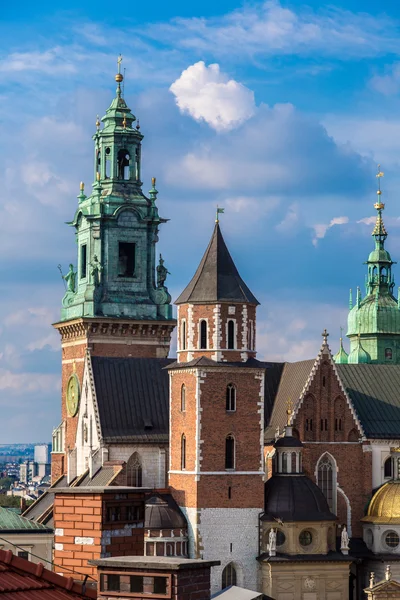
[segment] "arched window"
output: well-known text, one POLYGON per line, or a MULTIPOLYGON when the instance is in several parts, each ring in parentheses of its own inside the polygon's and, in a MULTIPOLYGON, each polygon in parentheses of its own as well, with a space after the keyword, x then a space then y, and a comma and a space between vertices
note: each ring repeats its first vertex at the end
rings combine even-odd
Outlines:
POLYGON ((186 320, 182 320, 181 327, 181 349, 184 350, 186 349, 186 320))
POLYGON ((237 411, 236 410, 236 388, 233 384, 229 384, 227 387, 226 392, 226 411, 231 412, 237 411))
POLYGON ((376 280, 377 276, 377 268, 375 265, 372 270, 373 281, 374 280, 376 280))
POLYGON ((126 468, 126 472, 127 486, 142 487, 142 465, 140 457, 138 453, 134 452, 128 460, 126 468))
POLYGON ((183 413, 186 409, 186 389, 184 383, 181 387, 181 410, 183 413))
POLYGON ((287 473, 288 471, 288 455, 285 451, 283 454, 282 452, 282 473, 287 473))
POLYGON ((105 167, 105 176, 106 178, 110 178, 111 176, 111 148, 109 147, 107 147, 105 151, 106 156, 105 167))
POLYGON ((97 173, 101 173, 101 153, 100 149, 98 150, 97 151, 97 173))
POLYGON ((234 469, 235 467, 235 441, 233 436, 229 434, 226 438, 225 445, 225 469, 234 469))
POLYGON ((385 460, 384 467, 384 477, 387 478, 392 478, 393 476, 393 462, 391 457, 390 456, 385 460))
POLYGON ((327 500, 330 511, 336 514, 336 496, 337 492, 336 487, 336 465, 332 457, 326 452, 319 460, 317 466, 317 483, 323 492, 327 500))
POLYGON ((235 323, 233 320, 229 320, 228 323, 228 346, 227 344, 228 349, 234 349, 235 347, 235 323))
POLYGON ((130 157, 129 153, 126 149, 122 149, 118 151, 118 159, 117 157, 118 165, 118 179, 129 180, 130 178, 130 167, 129 169, 130 161, 130 157))
POLYGON ((348 441, 351 442, 358 442, 360 437, 359 434, 356 429, 353 429, 349 432, 348 437, 348 441))
POLYGON ((236 570, 233 564, 229 563, 223 570, 222 575, 222 589, 224 589, 230 586, 233 586, 237 584, 237 575, 236 570))
POLYGON ((200 349, 207 349, 207 321, 205 320, 201 320, 200 323, 200 349))
POLYGON ((184 434, 182 434, 181 439, 181 470, 185 470, 186 468, 186 438, 184 434))
POLYGON ((253 321, 251 320, 249 320, 248 331, 248 346, 249 350, 253 350, 254 349, 253 330, 253 321))

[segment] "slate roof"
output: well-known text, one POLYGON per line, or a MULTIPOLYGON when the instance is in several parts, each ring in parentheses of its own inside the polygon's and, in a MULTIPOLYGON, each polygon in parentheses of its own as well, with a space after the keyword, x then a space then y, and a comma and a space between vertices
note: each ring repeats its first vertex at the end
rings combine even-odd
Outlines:
POLYGON ((168 405, 169 383, 168 372, 163 368, 175 361, 172 359, 140 358, 116 358, 92 357, 92 367, 102 435, 104 442, 168 442, 168 426, 169 410, 168 405))
POLYGON ((23 513, 23 517, 33 521, 44 524, 50 527, 53 527, 53 514, 52 510, 54 497, 50 492, 55 488, 67 486, 67 476, 62 476, 43 494, 23 513))
POLYGON ((64 577, 42 567, 42 566, 13 555, 11 551, 0 550, 0 593, 6 600, 65 600, 97 598, 97 593, 95 589, 88 589, 84 592, 81 584, 74 583, 71 577, 64 577))
POLYGON ((269 370, 266 372, 265 401, 265 421, 266 425, 265 436, 265 442, 275 440, 275 433, 278 426, 281 432, 287 421, 287 405, 289 398, 295 405, 300 396, 316 360, 314 359, 292 363, 276 364, 271 367, 272 382, 267 382, 269 370))
POLYGON ((109 485, 122 469, 122 466, 116 467, 109 465, 103 465, 91 478, 89 473, 87 473, 83 480, 78 483, 78 487, 94 487, 98 486, 103 487, 109 485))
POLYGON ((400 433, 400 365, 356 364, 337 365, 337 369, 342 382, 352 402, 367 437, 372 438, 398 438, 400 433))
POLYGON ((189 303, 240 302, 248 303, 258 305, 259 303, 240 276, 223 238, 218 222, 216 224, 210 242, 205 252, 197 270, 194 276, 188 285, 175 302, 176 304, 189 303))
POLYGON ((3 507, 0 507, 0 533, 8 532, 9 533, 14 533, 21 532, 29 534, 30 533, 53 533, 53 529, 36 522, 23 517, 15 512, 3 507))

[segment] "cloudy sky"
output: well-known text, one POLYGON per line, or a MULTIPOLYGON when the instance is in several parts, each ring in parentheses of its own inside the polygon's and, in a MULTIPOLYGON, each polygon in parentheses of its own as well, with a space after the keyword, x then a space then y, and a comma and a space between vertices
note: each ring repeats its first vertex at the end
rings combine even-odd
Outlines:
POLYGON ((160 247, 170 272, 169 289, 175 298, 193 274, 211 235, 216 204, 226 208, 221 220, 222 231, 243 277, 261 303, 258 313, 258 357, 274 360, 297 360, 317 355, 324 326, 330 331, 331 348, 336 351, 340 326, 346 325, 348 290, 364 283, 365 261, 370 250, 377 163, 382 163, 386 226, 389 230, 388 246, 395 260, 400 257, 398 205, 400 134, 400 6, 381 13, 373 0, 338 0, 325 6, 318 0, 249 2, 204 0, 138 2, 114 5, 102 0, 34 3, 21 0, 17 12, 12 4, 3 7, 0 28, 0 152, 3 180, 0 204, 0 443, 47 441, 60 420, 60 340, 50 324, 58 320, 63 287, 57 267, 75 260, 74 232, 64 224, 74 215, 81 179, 90 187, 93 175, 93 135, 97 113, 103 115, 114 94, 116 58, 122 52, 126 69, 125 98, 142 125, 144 189, 149 189, 151 176, 157 176, 160 215, 171 219, 160 231, 160 247))

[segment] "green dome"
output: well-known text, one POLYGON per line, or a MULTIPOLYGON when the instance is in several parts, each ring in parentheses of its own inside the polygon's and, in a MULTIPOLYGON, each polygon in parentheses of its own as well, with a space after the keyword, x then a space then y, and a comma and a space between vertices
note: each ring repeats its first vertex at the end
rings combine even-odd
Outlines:
POLYGON ((348 364, 366 364, 371 362, 371 357, 369 353, 363 348, 361 342, 359 337, 356 347, 352 350, 348 356, 348 364))
POLYGON ((382 248, 375 248, 369 255, 368 259, 368 263, 388 262, 392 264, 392 260, 390 255, 388 251, 386 249, 382 248))
POLYGON ((348 355, 346 351, 344 350, 343 345, 342 338, 340 338, 340 347, 338 352, 334 355, 333 359, 336 364, 347 364, 348 362, 348 355))
POLYGON ((350 311, 348 317, 348 327, 347 336, 356 336, 359 334, 396 334, 400 335, 400 312, 397 301, 391 294, 387 293, 378 295, 378 301, 375 294, 370 294, 361 301, 359 309, 357 303, 350 311))

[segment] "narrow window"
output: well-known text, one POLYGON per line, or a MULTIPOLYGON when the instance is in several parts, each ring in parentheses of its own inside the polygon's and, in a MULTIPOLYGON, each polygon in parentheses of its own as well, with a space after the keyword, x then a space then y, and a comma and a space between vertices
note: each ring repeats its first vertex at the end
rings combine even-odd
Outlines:
POLYGON ((119 242, 119 256, 118 271, 118 275, 124 277, 133 277, 135 274, 135 243, 119 242))
POLYGON ((181 326, 181 349, 184 350, 186 349, 186 322, 187 321, 183 320, 181 326))
POLYGON ((288 471, 288 467, 287 454, 285 451, 282 455, 282 471, 283 473, 287 473, 288 471))
POLYGON ((384 477, 387 478, 392 478, 393 476, 393 462, 391 457, 389 457, 385 460, 384 467, 384 477))
POLYGON ((324 388, 326 384, 326 379, 324 375, 323 377, 322 380, 322 384, 324 388))
POLYGON ((130 592, 132 593, 136 592, 137 593, 142 593, 143 591, 143 576, 133 575, 135 576, 130 576, 130 592))
POLYGON ((120 576, 118 575, 113 575, 109 574, 107 577, 107 583, 108 583, 107 587, 108 591, 119 591, 120 589, 120 576))
POLYGON ((385 360, 392 360, 392 349, 390 348, 386 348, 385 351, 385 360))
POLYGON ((329 505, 330 512, 336 513, 336 468, 334 462, 328 454, 324 454, 320 459, 318 463, 317 478, 317 483, 323 492, 329 505))
POLYGON ((222 573, 222 589, 226 589, 228 587, 232 586, 236 586, 237 582, 237 577, 236 570, 232 563, 229 563, 224 569, 222 573))
POLYGON ((226 392, 226 411, 231 412, 237 411, 236 410, 236 389, 234 385, 230 383, 227 387, 226 392))
POLYGON ((117 159, 118 163, 118 179, 129 180, 130 178, 130 157, 129 152, 125 149, 121 149, 123 150, 119 150, 117 159))
POLYGON ((105 151, 106 155, 105 170, 105 176, 106 178, 110 178, 111 176, 111 150, 108 146, 105 151))
POLYGON ((22 558, 26 560, 29 560, 29 552, 25 550, 22 550, 18 551, 18 557, 22 558))
POLYGON ((323 431, 323 419, 321 419, 320 424, 320 430, 323 431))
POLYGON ((101 152, 99 149, 97 152, 97 173, 101 174, 101 152))
POLYGON ((165 577, 156 576, 155 578, 154 576, 154 583, 153 592, 154 594, 158 594, 165 595, 167 592, 167 578, 165 577))
POLYGON ((226 438, 225 451, 225 469, 234 469, 235 467, 235 441, 232 435, 228 435, 226 438))
POLYGON ((86 278, 87 264, 87 246, 88 245, 84 244, 81 247, 81 252, 80 271, 81 279, 85 279, 86 278))
POLYGON ((127 486, 138 487, 142 487, 142 465, 141 461, 140 456, 137 452, 134 452, 129 459, 127 463, 126 470, 127 486))
POLYGON ((201 320, 200 323, 200 349, 207 349, 207 323, 205 320, 201 320))
POLYGON ((181 438, 181 470, 185 470, 186 468, 186 438, 184 434, 183 434, 181 438))
POLYGON ((231 499, 232 493, 232 489, 230 485, 228 488, 228 499, 231 499))
POLYGON ((228 349, 234 349, 235 347, 235 324, 233 320, 229 320, 228 323, 228 349))
POLYGON ((186 389, 184 383, 181 388, 181 410, 183 413, 186 409, 186 389))
POLYGON ((90 416, 89 425, 89 444, 91 448, 93 444, 93 420, 92 416, 90 416))

